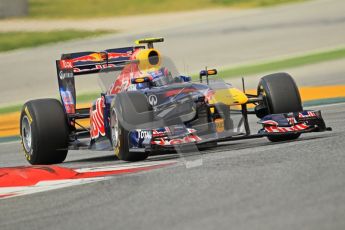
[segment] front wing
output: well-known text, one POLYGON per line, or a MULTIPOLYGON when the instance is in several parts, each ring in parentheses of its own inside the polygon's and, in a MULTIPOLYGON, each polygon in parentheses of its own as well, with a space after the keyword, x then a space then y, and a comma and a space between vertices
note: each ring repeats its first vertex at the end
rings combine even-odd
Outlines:
MULTIPOLYGON (((219 142, 251 138, 292 134, 314 132, 320 132, 330 130, 332 128, 327 128, 323 119, 320 111, 306 110, 301 112, 278 114, 271 114, 262 118, 258 123, 262 125, 262 129, 259 130, 257 134, 252 135, 248 135, 244 133, 240 134, 230 131, 215 129, 214 133, 206 135, 200 135, 196 129, 188 128, 183 125, 177 125, 168 127, 164 127, 156 129, 143 129, 131 130, 129 133, 129 143, 130 151, 146 151, 159 148, 173 148, 174 146, 190 144, 202 144, 212 142, 219 142)), ((213 123, 215 126, 220 124, 213 123)))
POLYGON ((284 135, 294 133, 316 132, 320 132, 324 131, 331 130, 331 128, 327 128, 321 114, 321 111, 305 110, 306 111, 299 112, 280 114, 271 114, 264 117, 257 123, 263 124, 263 128, 258 132, 265 135, 265 136, 284 135))

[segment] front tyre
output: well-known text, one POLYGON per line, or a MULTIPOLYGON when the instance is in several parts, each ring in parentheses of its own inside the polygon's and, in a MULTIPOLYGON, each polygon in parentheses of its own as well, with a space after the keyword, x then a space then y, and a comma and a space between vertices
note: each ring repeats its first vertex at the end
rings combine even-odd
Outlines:
MULTIPOLYGON (((258 87, 258 95, 261 95, 263 99, 263 105, 260 105, 261 110, 260 117, 270 114, 286 113, 293 112, 299 112, 303 110, 300 94, 297 86, 293 78, 289 74, 285 73, 275 73, 263 77, 260 81, 258 87)), ((273 142, 277 142, 289 140, 293 140, 299 138, 300 133, 294 133, 292 134, 270 136, 266 137, 273 142)))
POLYGON ((120 160, 129 161, 138 161, 145 160, 148 156, 148 152, 145 151, 141 152, 129 152, 129 131, 125 129, 121 121, 125 122, 134 128, 137 125, 150 121, 150 118, 144 113, 149 111, 150 107, 144 94, 136 92, 129 92, 117 94, 115 99, 111 106, 110 123, 112 144, 114 149, 115 154, 120 160))
POLYGON ((68 138, 69 134, 66 117, 61 103, 55 99, 39 99, 26 102, 22 109, 20 119, 20 133, 22 144, 26 158, 29 163, 34 165, 41 164, 53 164, 62 163, 66 158, 68 150, 68 138))

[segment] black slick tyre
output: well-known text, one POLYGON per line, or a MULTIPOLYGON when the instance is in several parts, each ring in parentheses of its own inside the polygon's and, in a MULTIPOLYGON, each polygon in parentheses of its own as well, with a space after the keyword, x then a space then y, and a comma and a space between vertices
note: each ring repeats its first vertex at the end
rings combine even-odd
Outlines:
POLYGON ((120 160, 129 161, 138 161, 145 160, 148 156, 148 151, 134 152, 129 152, 129 131, 134 129, 138 127, 139 125, 150 122, 152 119, 152 109, 147 100, 146 96, 139 92, 124 92, 116 95, 111 107, 110 121, 112 141, 113 146, 115 154, 120 160))
MULTIPOLYGON (((263 105, 261 106, 265 111, 263 115, 272 114, 286 113, 293 112, 299 112, 303 110, 300 94, 297 86, 293 78, 289 74, 285 73, 275 73, 263 77, 260 81, 257 90, 259 95, 263 96, 263 105)), ((297 139, 300 135, 299 133, 295 133, 291 134, 270 136, 268 136, 269 141, 276 142, 297 139)))
POLYGON ((55 99, 40 99, 36 100, 32 100, 25 103, 22 109, 20 119, 20 134, 22 143, 26 158, 29 163, 34 165, 41 164, 53 164, 62 163, 66 158, 68 151, 68 143, 69 131, 65 114, 61 103, 55 99))

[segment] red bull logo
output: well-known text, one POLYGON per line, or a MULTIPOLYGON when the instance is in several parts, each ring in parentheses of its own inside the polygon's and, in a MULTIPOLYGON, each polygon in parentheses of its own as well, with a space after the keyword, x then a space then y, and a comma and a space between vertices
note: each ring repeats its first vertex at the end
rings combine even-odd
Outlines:
POLYGON ((99 135, 104 136, 105 136, 104 117, 104 109, 103 111, 104 105, 104 97, 103 97, 96 100, 96 109, 94 110, 91 109, 90 116, 90 134, 92 139, 95 139, 99 137, 99 135))

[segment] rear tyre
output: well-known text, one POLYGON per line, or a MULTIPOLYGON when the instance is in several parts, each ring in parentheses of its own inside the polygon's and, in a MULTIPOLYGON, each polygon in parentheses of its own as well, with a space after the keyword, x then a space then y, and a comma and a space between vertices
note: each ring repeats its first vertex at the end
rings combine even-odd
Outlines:
MULTIPOLYGON (((257 113, 260 118, 268 114, 273 114, 295 112, 299 112, 303 110, 300 94, 297 86, 293 78, 289 74, 285 73, 275 73, 263 77, 260 81, 258 87, 258 95, 262 96, 264 101, 262 105, 259 105, 261 111, 257 113)), ((290 134, 272 136, 266 137, 273 142, 277 142, 296 139, 301 135, 298 133, 294 134, 290 134)))
POLYGON ((20 132, 22 144, 26 158, 29 163, 34 165, 39 164, 53 164, 62 163, 66 158, 68 151, 68 141, 69 131, 65 114, 61 103, 55 99, 39 99, 26 102, 22 109, 20 119, 20 132))
POLYGON ((123 93, 117 94, 112 104, 111 109, 111 130, 112 142, 114 149, 115 154, 120 160, 129 161, 138 161, 145 160, 148 156, 148 152, 129 152, 129 131, 135 129, 139 125, 152 121, 152 108, 149 104, 145 95, 139 92, 127 92, 123 93))

